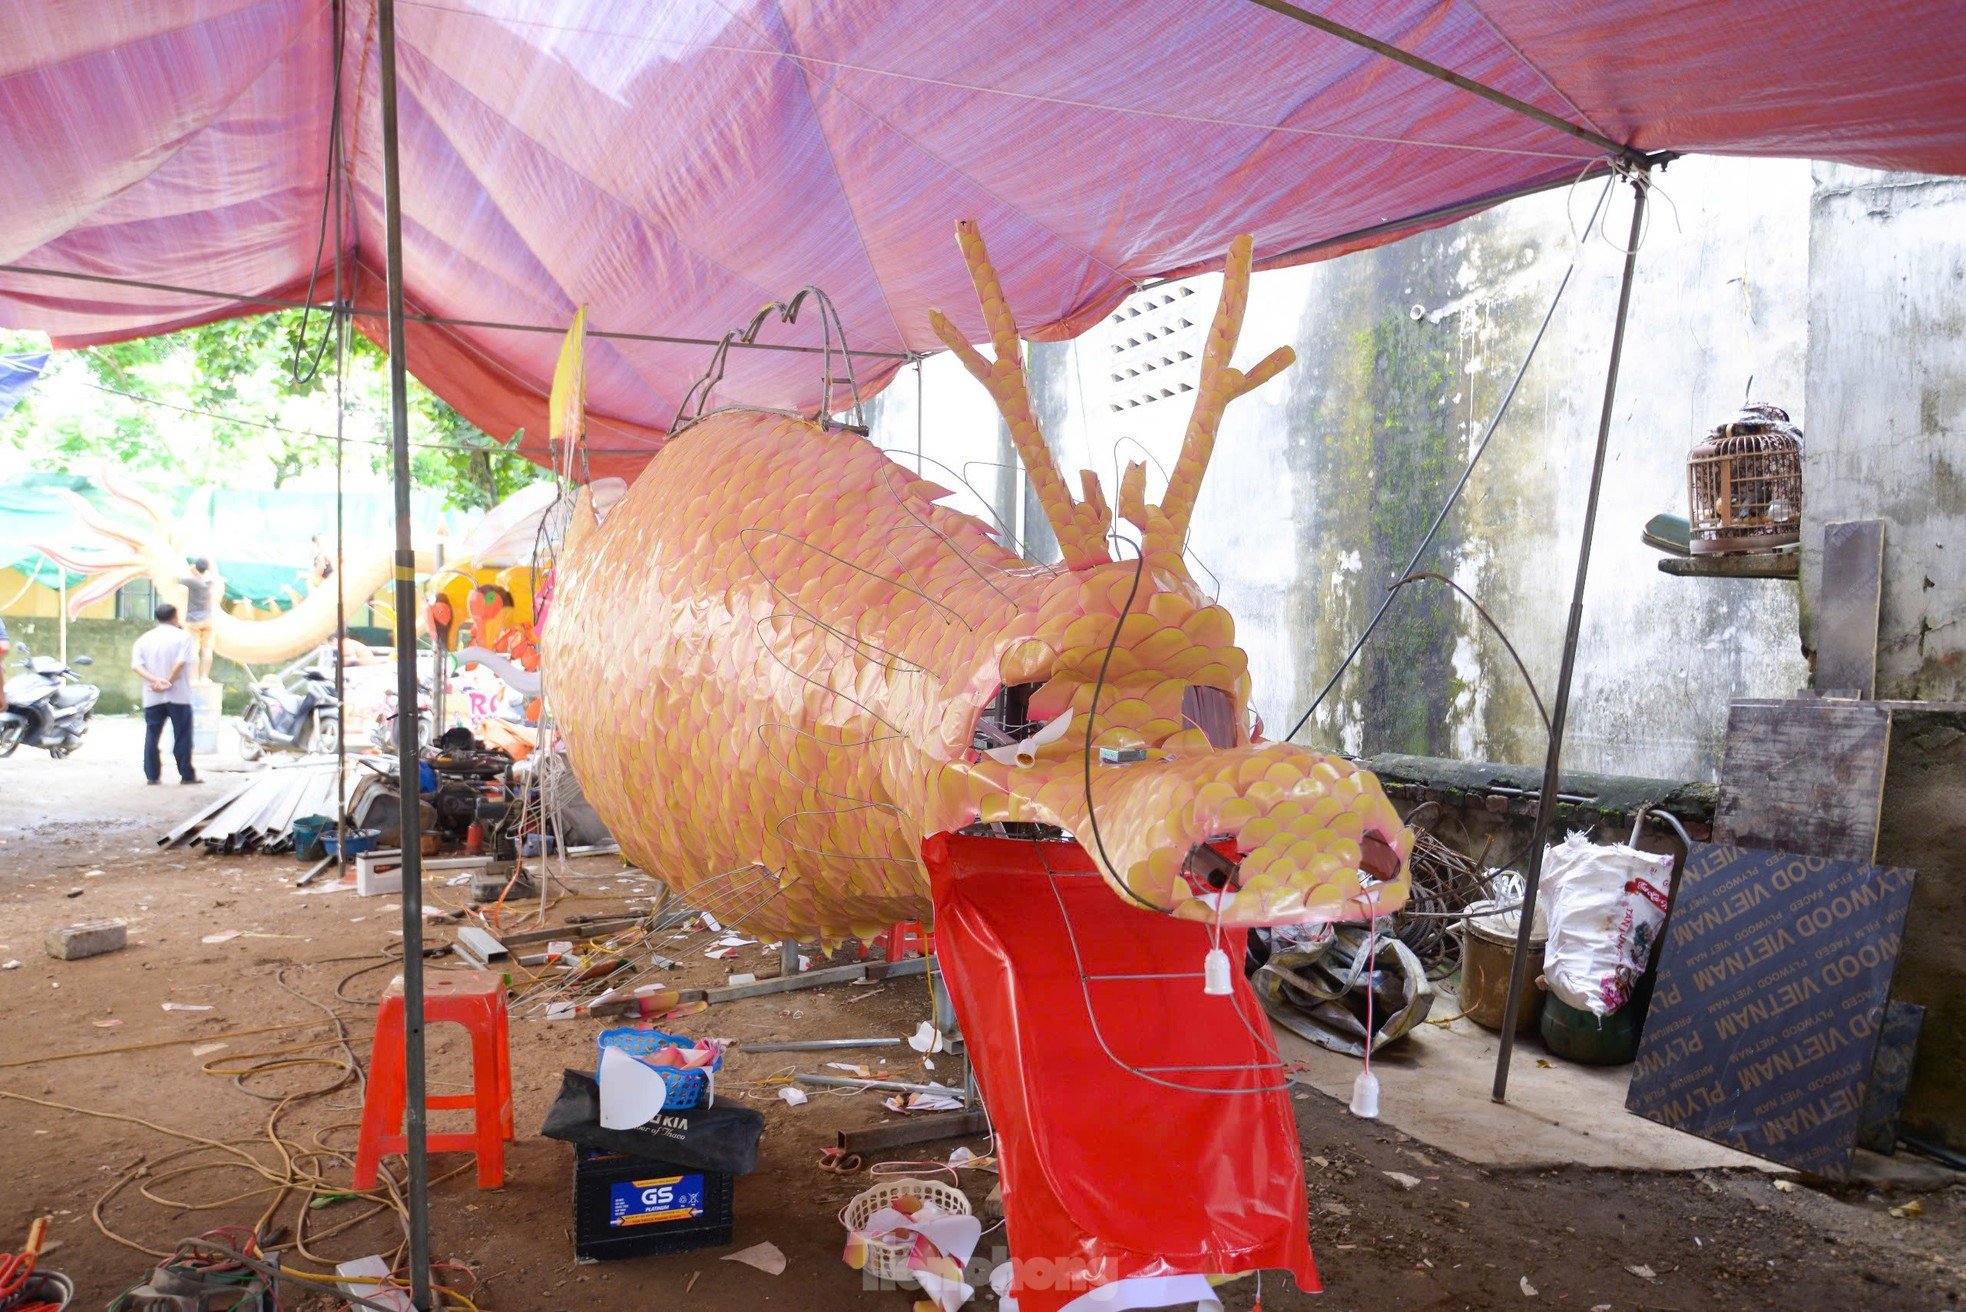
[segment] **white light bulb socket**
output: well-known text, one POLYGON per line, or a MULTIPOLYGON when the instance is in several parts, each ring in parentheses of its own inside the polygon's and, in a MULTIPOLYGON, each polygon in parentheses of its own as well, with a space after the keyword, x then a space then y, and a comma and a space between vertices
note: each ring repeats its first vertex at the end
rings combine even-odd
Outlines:
POLYGON ((1232 991, 1232 967, 1228 954, 1219 947, 1210 950, 1205 958, 1204 969, 1204 993, 1209 996, 1229 996, 1232 991))

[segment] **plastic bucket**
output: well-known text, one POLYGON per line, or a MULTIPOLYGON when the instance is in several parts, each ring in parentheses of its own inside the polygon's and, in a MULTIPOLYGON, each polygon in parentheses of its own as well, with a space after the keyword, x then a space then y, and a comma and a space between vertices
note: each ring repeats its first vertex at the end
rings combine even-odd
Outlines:
POLYGON ((318 860, 324 853, 320 840, 322 832, 334 828, 334 821, 329 816, 311 815, 295 819, 290 825, 296 859, 303 862, 318 860))
MULTIPOLYGON (((1461 923, 1463 945, 1460 998, 1466 1016, 1477 1024, 1498 1032, 1502 1029, 1515 946, 1515 934, 1484 923, 1482 919, 1469 919, 1461 923)), ((1532 965, 1517 1019, 1516 1032, 1521 1035, 1537 1029, 1545 994, 1534 986, 1535 966, 1541 962, 1547 937, 1540 934, 1531 937, 1532 965)))

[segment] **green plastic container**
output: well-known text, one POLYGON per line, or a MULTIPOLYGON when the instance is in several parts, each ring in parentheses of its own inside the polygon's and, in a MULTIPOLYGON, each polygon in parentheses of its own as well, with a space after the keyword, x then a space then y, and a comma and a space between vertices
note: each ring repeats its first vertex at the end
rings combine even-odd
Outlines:
POLYGON ((1635 1059, 1642 1027, 1644 1008, 1631 1003, 1600 1019, 1589 1011, 1572 1007, 1553 994, 1545 997, 1539 1029, 1546 1045, 1554 1055, 1580 1064, 1610 1066, 1629 1064, 1635 1059))

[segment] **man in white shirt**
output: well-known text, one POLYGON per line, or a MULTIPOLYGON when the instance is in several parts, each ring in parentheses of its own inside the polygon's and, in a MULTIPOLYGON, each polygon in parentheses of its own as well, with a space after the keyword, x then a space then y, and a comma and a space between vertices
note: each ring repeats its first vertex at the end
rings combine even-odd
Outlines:
POLYGON ((147 783, 154 785, 161 782, 160 740, 166 721, 171 726, 173 754, 182 784, 202 783, 194 771, 192 759, 192 669, 198 658, 197 642, 179 623, 177 607, 165 602, 155 609, 156 626, 133 644, 132 667, 144 685, 143 698, 145 733, 143 764, 147 783))

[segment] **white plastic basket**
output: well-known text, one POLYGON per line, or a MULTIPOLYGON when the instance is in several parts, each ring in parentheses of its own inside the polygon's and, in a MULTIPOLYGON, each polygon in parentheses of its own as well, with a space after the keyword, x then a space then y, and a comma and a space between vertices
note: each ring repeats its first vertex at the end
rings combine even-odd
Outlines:
MULTIPOLYGON (((841 1220, 849 1231, 859 1231, 875 1213, 902 1198, 912 1197, 952 1213, 970 1215, 972 1208, 961 1190, 943 1182, 916 1178, 897 1178, 876 1184, 851 1199, 841 1213, 841 1220)), ((905 1263, 915 1244, 911 1234, 901 1243, 869 1239, 867 1243, 867 1259, 863 1269, 881 1279, 902 1285, 915 1285, 915 1278, 905 1263)))

